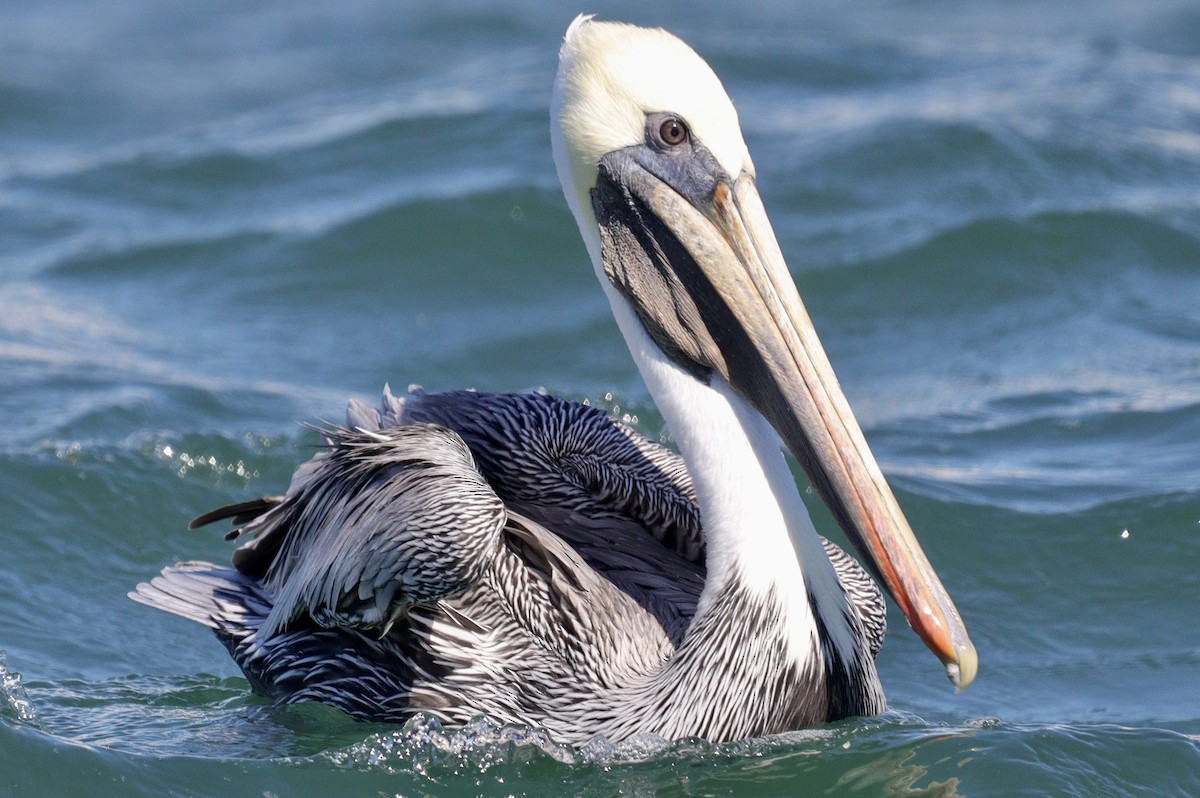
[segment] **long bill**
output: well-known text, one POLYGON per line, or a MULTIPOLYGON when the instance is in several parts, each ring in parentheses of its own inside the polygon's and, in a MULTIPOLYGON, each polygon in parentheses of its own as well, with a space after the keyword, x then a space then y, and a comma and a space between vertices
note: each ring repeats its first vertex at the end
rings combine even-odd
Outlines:
POLYGON ((616 255, 604 261, 609 278, 633 304, 651 336, 673 360, 700 378, 716 373, 763 414, 804 469, 812 483, 868 567, 885 586, 912 627, 943 664, 956 690, 965 689, 975 677, 978 658, 959 614, 919 544, 865 441, 791 278, 751 176, 745 173, 736 180, 662 179, 641 164, 643 158, 617 151, 603 161, 592 199, 604 246, 616 255))

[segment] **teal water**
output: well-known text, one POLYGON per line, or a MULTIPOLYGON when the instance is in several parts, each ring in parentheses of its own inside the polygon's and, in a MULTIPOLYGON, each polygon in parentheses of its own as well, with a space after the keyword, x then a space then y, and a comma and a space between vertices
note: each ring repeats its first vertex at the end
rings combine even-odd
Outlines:
POLYGON ((604 4, 581 10, 532 0, 505 4, 283 3, 7 2, 0 16, 0 564, 0 795, 809 795, 1200 795, 1200 16, 1188 2, 886 3, 604 4), (892 710, 805 733, 714 747, 694 740, 566 750, 528 729, 363 726, 321 707, 276 708, 255 697, 216 641, 202 628, 127 601, 129 587, 177 559, 226 559, 220 535, 184 531, 188 518, 230 499, 278 492, 317 441, 297 422, 340 417, 347 396, 373 399, 383 385, 551 391, 635 416, 650 435, 663 429, 609 316, 558 188, 549 152, 547 109, 558 40, 577 10, 673 29, 711 60, 738 105, 766 205, 804 298, 875 453, 972 632, 982 663, 977 683, 959 697, 896 613, 879 665, 892 710))

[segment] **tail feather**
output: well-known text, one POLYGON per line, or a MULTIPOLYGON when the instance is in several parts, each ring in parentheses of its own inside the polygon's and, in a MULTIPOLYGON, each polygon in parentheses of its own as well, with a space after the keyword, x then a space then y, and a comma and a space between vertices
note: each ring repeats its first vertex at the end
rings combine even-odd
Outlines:
MULTIPOLYGON (((257 579, 235 570, 203 562, 186 562, 164 569, 161 574, 127 594, 133 600, 210 627, 248 679, 256 693, 286 703, 314 700, 330 705, 362 720, 404 721, 409 715, 408 698, 413 680, 413 665, 392 636, 381 637, 354 629, 303 628, 260 639, 259 633, 272 607, 271 596, 257 579)), ((399 639, 407 635, 407 620, 402 620, 405 628, 394 633, 399 639)))
POLYGON ((214 630, 220 635, 241 639, 255 632, 271 610, 272 602, 259 582, 232 569, 203 562, 185 562, 165 569, 148 583, 140 583, 128 596, 135 601, 197 622, 214 630))

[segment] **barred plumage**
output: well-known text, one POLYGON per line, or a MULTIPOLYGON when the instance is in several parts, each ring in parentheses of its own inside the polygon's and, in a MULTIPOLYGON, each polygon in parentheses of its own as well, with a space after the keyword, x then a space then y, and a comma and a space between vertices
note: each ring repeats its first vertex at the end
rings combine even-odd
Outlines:
MULTIPOLYGON (((347 416, 356 428, 327 428, 328 447, 299 469, 286 496, 272 501, 237 504, 201 517, 209 522, 231 517, 242 523, 235 535, 250 539, 236 553, 237 570, 201 563, 181 563, 131 594, 138 601, 194 619, 214 629, 259 692, 285 702, 320 700, 363 720, 400 721, 421 710, 459 724, 478 714, 545 727, 565 741, 581 743, 599 734, 619 739, 640 732, 705 734, 715 740, 824 721, 826 708, 778 709, 811 693, 797 687, 817 674, 789 674, 780 648, 756 663, 746 682, 779 665, 764 688, 730 690, 730 706, 713 708, 714 686, 705 675, 722 657, 704 646, 687 655, 704 665, 672 691, 655 686, 689 626, 704 583, 703 549, 690 480, 678 455, 591 407, 539 394, 425 393, 419 390, 399 400, 386 390, 380 411, 354 402, 347 416), (619 484, 579 478, 579 474, 621 473, 619 484), (638 500, 627 501, 629 481, 638 481, 638 500), (672 544, 688 539, 683 556, 672 544)), ((770 644, 771 609, 744 598, 730 603, 729 635, 709 638, 733 650, 770 644)), ((855 561, 826 541, 843 583, 858 589, 872 583, 855 561)), ((882 599, 876 590, 855 610, 862 618, 883 619, 882 599)), ((882 627, 867 625, 863 633, 882 638, 882 627)))

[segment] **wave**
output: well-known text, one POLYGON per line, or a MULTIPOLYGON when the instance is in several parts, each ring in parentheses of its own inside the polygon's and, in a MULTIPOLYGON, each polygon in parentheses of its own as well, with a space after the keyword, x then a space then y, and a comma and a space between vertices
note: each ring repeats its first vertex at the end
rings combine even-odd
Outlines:
POLYGON ((341 767, 379 771, 438 785, 473 779, 481 788, 515 781, 527 785, 566 780, 576 795, 609 794, 616 790, 638 794, 717 794, 734 784, 757 795, 794 795, 796 782, 802 781, 807 792, 896 791, 917 794, 1006 794, 1016 783, 1031 795, 1095 794, 1141 796, 1150 782, 1167 794, 1190 794, 1200 783, 1193 768, 1200 759, 1200 747, 1195 739, 1169 729, 1092 724, 1014 725, 987 717, 955 726, 941 726, 891 712, 882 719, 857 719, 814 730, 724 744, 693 740, 636 739, 616 745, 600 741, 577 750, 556 745, 543 731, 517 726, 502 726, 480 719, 463 729, 445 730, 428 718, 416 718, 402 729, 320 756, 341 767), (1134 748, 1157 763, 1135 774, 1114 774, 1108 765, 1118 750, 1125 756, 1134 748))
POLYGON ((801 136, 808 152, 837 151, 859 147, 866 138, 910 125, 960 125, 1013 133, 1030 142, 1078 139, 1099 146, 1102 151, 1139 143, 1138 132, 1154 128, 1156 120, 1173 120, 1195 113, 1195 88, 1200 70, 1194 59, 1163 55, 1148 42, 1089 36, 1078 30, 1073 37, 1053 32, 1015 37, 977 30, 952 36, 927 33, 876 38, 842 35, 828 39, 779 36, 778 47, 731 47, 740 56, 733 69, 743 68, 747 84, 761 78, 777 85, 769 103, 744 98, 752 113, 743 113, 746 128, 801 136), (791 101, 781 101, 780 92, 789 92, 791 101))
POLYGON ((1200 398, 1193 350, 1196 337, 1194 263, 1200 262, 1200 238, 1160 220, 1110 211, 1052 212, 1022 218, 992 217, 970 221, 891 255, 798 274, 801 290, 855 408, 886 471, 910 479, 915 490, 1044 509, 1089 506, 1122 497, 1188 489, 1187 475, 1200 471, 1200 457, 1184 442, 1194 439, 1200 398), (1153 463, 1130 452, 1155 450, 1153 463))
POLYGON ((1037 210, 1022 214, 982 214, 944 225, 886 254, 847 261, 837 266, 800 271, 807 290, 872 300, 876 294, 890 298, 871 312, 907 316, 937 308, 954 313, 972 313, 984 307, 1032 298, 1061 289, 1070 289, 1066 299, 1079 299, 1076 290, 1091 287, 1099 291, 1126 286, 1120 282, 1125 275, 1172 277, 1185 277, 1200 257, 1200 231, 1193 232, 1154 216, 1105 207, 1037 210), (955 298, 951 305, 944 302, 947 296, 955 298))
MULTIPOLYGON (((156 795, 168 786, 211 785, 235 772, 239 787, 255 794, 326 795, 350 784, 363 793, 467 795, 547 795, 565 791, 582 796, 624 794, 663 796, 706 794, 796 795, 798 783, 806 794, 917 794, 991 796, 1011 795, 1015 789, 1028 796, 1099 795, 1135 798, 1148 794, 1191 795, 1200 790, 1200 747, 1195 736, 1163 727, 1072 724, 1013 725, 987 718, 957 726, 924 725, 910 722, 854 722, 806 737, 761 740, 720 747, 689 740, 657 746, 647 756, 587 757, 546 747, 517 731, 512 739, 470 742, 470 732, 444 734, 450 744, 441 748, 392 732, 339 750, 332 734, 333 752, 303 756, 279 756, 271 751, 279 742, 249 714, 242 718, 243 728, 218 723, 188 754, 152 749, 140 754, 43 734, 18 734, 0 723, 0 741, 30 769, 12 775, 9 781, 32 789, 56 769, 88 773, 93 782, 122 784, 135 795, 156 795), (231 736, 242 735, 245 751, 235 752, 231 736)), ((284 736, 312 734, 315 717, 283 732, 284 736)))
MULTIPOLYGON (((488 195, 548 190, 549 168, 540 170, 508 157, 488 164, 438 163, 428 160, 396 180, 381 179, 377 173, 344 173, 332 181, 312 156, 290 170, 226 152, 169 164, 131 162, 115 165, 73 181, 122 187, 117 202, 99 203, 56 194, 48 200, 36 199, 33 205, 47 204, 53 214, 67 219, 74 232, 23 254, 24 272, 76 273, 89 269, 129 269, 179 258, 207 258, 217 266, 243 248, 270 249, 281 244, 299 244, 376 215, 425 202, 448 202, 488 195)), ((385 146, 378 140, 371 147, 385 146)))
MULTIPOLYGON (((466 197, 478 192, 529 184, 532 162, 522 150, 532 130, 543 131, 546 86, 534 91, 524 66, 529 53, 508 58, 503 68, 514 72, 499 87, 476 79, 481 71, 496 68, 483 58, 467 59, 433 76, 415 76, 399 82, 337 92, 316 90, 292 99, 169 132, 130 136, 107 145, 68 136, 34 138, 0 156, 0 207, 18 217, 20 233, 41 233, 12 257, 26 274, 35 274, 67 260, 99 254, 120 255, 131 248, 214 243, 239 237, 311 235, 396 203, 433 198, 466 197), (461 142, 488 138, 498 126, 518 132, 518 140, 489 150, 461 142), (476 156, 464 163, 459 156, 464 151, 476 156)), ((548 150, 537 152, 548 166, 548 150)))
POLYGON ((1196 235, 1199 204, 1194 188, 1200 177, 1200 141, 1193 132, 1200 120, 1200 68, 1191 60, 1167 57, 1137 45, 1079 37, 1064 43, 1062 35, 1007 37, 974 33, 955 38, 942 35, 869 42, 840 39, 795 43, 781 56, 768 47, 774 71, 750 72, 750 89, 739 102, 770 207, 783 205, 798 261, 829 266, 894 255, 944 231, 958 229, 982 219, 1064 213, 1116 212, 1151 217, 1196 235), (824 82, 825 72, 858 75, 847 84, 824 82), (809 79, 812 59, 832 62, 809 79))
MULTIPOLYGON (((257 160, 285 157, 345 143, 399 124, 454 120, 493 112, 504 113, 541 106, 549 87, 532 84, 528 66, 530 51, 510 52, 503 66, 507 80, 483 83, 478 78, 483 74, 494 74, 496 66, 485 57, 459 59, 444 69, 424 75, 402 76, 399 80, 356 88, 339 87, 336 91, 318 89, 294 92, 293 98, 230 114, 216 113, 214 120, 163 133, 130 137, 121 142, 96 148, 92 142, 69 143, 69 139, 43 143, 43 147, 18 149, 0 158, 0 180, 55 180, 137 163, 175 164, 227 155, 257 160)), ((23 105, 31 105, 38 94, 0 86, 23 105)))

